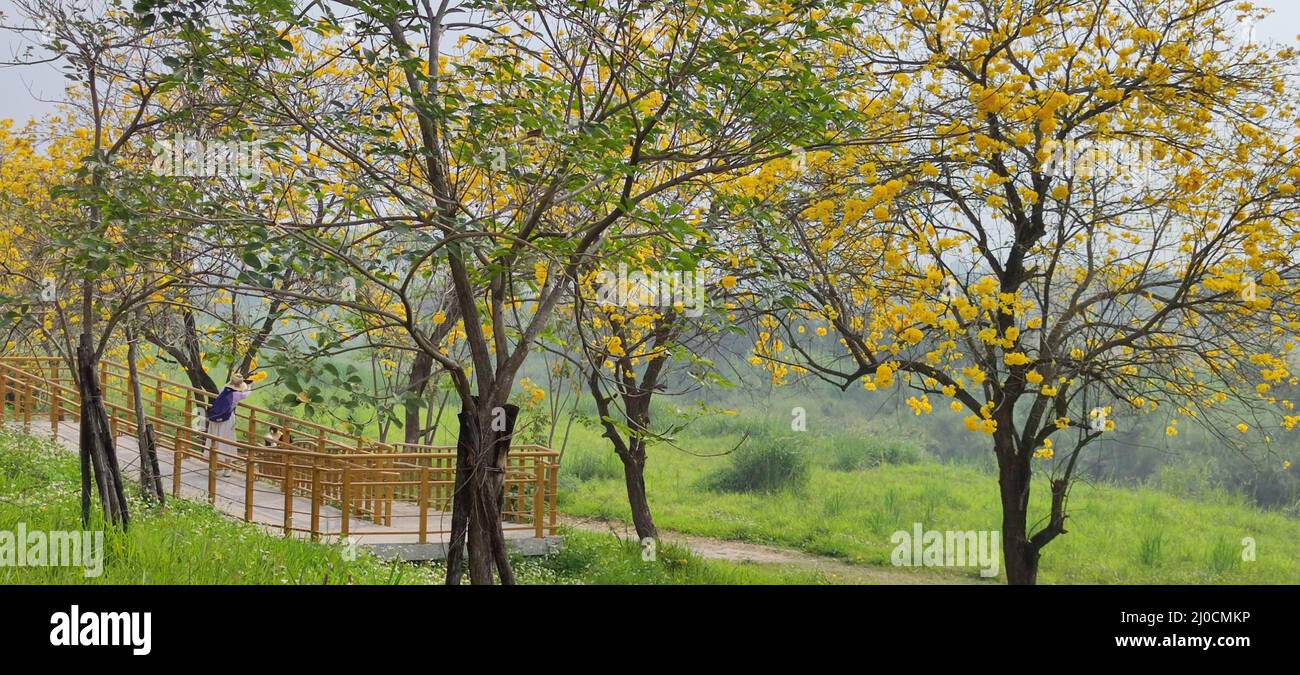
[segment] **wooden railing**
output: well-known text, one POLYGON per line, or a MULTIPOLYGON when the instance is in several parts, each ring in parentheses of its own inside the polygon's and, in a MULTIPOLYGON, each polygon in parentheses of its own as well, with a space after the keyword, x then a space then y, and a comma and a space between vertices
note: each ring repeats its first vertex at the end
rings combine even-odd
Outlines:
MULTIPOLYGON (((381 443, 248 403, 247 399, 236 407, 236 438, 219 440, 207 432, 203 412, 211 398, 210 393, 142 372, 139 378, 146 423, 154 427, 160 461, 170 459, 171 494, 181 498, 186 476, 206 472, 206 485, 199 488, 210 502, 251 522, 268 523, 267 512, 278 513, 276 525, 288 536, 386 538, 393 542, 423 543, 449 532, 451 503, 455 482, 455 447, 381 443), (230 482, 217 479, 225 470, 242 473, 242 494, 231 494, 230 482), (357 518, 383 527, 355 528, 357 518), (267 506, 266 493, 276 494, 276 506, 267 506), (299 498, 310 503, 309 508, 296 503, 299 498)), ((80 413, 79 394, 67 365, 58 357, 0 357, 0 423, 17 422, 30 429, 40 416, 57 435, 60 422, 76 422, 80 413)), ((502 529, 527 531, 539 538, 557 532, 558 453, 538 445, 513 446, 506 466, 502 529)), ((98 373, 114 438, 137 436, 137 417, 129 368, 104 360, 98 373)))

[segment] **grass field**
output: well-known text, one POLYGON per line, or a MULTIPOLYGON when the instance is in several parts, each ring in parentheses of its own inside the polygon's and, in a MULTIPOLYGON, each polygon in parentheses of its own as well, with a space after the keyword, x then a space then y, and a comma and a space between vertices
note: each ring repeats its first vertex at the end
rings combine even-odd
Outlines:
MULTIPOLYGON (((287 539, 223 516, 204 504, 171 499, 164 509, 149 508, 138 502, 132 505, 133 522, 127 533, 111 528, 105 529, 103 574, 88 579, 80 567, 21 567, 0 565, 0 584, 419 584, 442 583, 443 566, 386 562, 361 551, 349 561, 342 547, 287 539)), ((789 572, 768 567, 703 560, 678 547, 661 547, 654 562, 643 561, 639 547, 599 533, 566 530, 564 551, 545 558, 520 558, 514 562, 521 584, 720 584, 823 583, 825 578, 815 573, 789 572)), ((14 532, 21 521, 27 532, 80 530, 79 479, 76 455, 29 436, 0 429, 0 531, 14 532)), ((97 522, 90 529, 104 529, 97 522)))
MULTIPOLYGON (((676 439, 677 448, 661 445, 652 449, 646 480, 656 521, 662 529, 693 535, 776 545, 833 557, 857 566, 892 567, 890 535, 920 522, 927 530, 1000 530, 1000 507, 991 463, 942 463, 927 455, 905 429, 849 421, 831 431, 790 432, 773 411, 789 407, 784 399, 743 415, 713 415, 692 425, 676 439), (720 485, 745 434, 750 445, 795 456, 801 466, 797 483, 768 490, 736 490, 720 485)), ((1077 482, 1070 496, 1068 531, 1044 550, 1040 583, 1300 583, 1300 519, 1279 511, 1263 511, 1242 498, 1212 489, 1177 495, 1157 489, 1077 482), (1242 560, 1243 540, 1254 539, 1255 561, 1242 560)), ((524 562, 520 577, 550 583, 753 583, 820 580, 801 571, 781 573, 768 566, 736 566, 690 558, 685 552, 660 551, 668 566, 645 567, 636 551, 606 536, 572 531, 570 551, 544 563, 524 562), (671 560, 689 561, 674 568, 671 560)), ((572 424, 561 471, 560 510, 567 515, 629 521, 620 464, 596 428, 572 424)), ((253 565, 246 574, 235 560, 220 574, 260 583, 337 578, 338 561, 312 557, 312 563, 290 564, 305 544, 285 542, 283 551, 268 541, 282 567, 299 573, 259 576, 264 570, 253 565)), ((428 580, 428 568, 397 571, 374 563, 351 574, 364 583, 428 580)), ((155 517, 182 519, 162 529, 177 530, 222 520, 189 512, 201 508, 185 505, 155 517)), ((861 418, 859 403, 817 398, 823 418, 846 420, 861 418)), ((1033 515, 1046 517, 1046 481, 1041 476, 1034 486, 1033 515)), ((453 445, 455 430, 444 420, 435 442, 453 445)), ((272 401, 282 393, 273 386, 260 390, 257 403, 272 401)), ((191 572, 170 569, 167 577, 183 584, 191 572)), ((216 583, 221 579, 198 576, 196 583, 216 583)), ((922 576, 934 570, 899 568, 922 576)), ((990 453, 965 453, 988 460, 990 453)), ((974 568, 957 572, 976 577, 974 568)))
MULTIPOLYGON (((728 492, 709 489, 709 482, 733 463, 726 453, 741 440, 738 435, 717 430, 679 439, 680 448, 652 447, 646 479, 657 526, 690 534, 787 546, 863 565, 890 566, 891 533, 912 528, 917 521, 930 530, 1000 530, 1000 510, 995 476, 978 468, 938 463, 907 453, 902 444, 854 434, 759 437, 749 442, 780 444, 804 456, 806 475, 803 485, 764 492, 728 492)), ((1068 531, 1044 550, 1040 583, 1300 583, 1300 519, 1247 506, 1241 499, 1218 493, 1197 499, 1180 498, 1151 489, 1077 483, 1070 497, 1068 531), (1243 538, 1254 538, 1256 560, 1242 561, 1243 538)), ((571 440, 564 461, 560 509, 568 514, 628 521, 629 517, 619 463, 605 441, 589 429, 579 429, 571 440)), ((1047 515, 1046 482, 1041 478, 1034 485, 1032 514, 1047 515)))

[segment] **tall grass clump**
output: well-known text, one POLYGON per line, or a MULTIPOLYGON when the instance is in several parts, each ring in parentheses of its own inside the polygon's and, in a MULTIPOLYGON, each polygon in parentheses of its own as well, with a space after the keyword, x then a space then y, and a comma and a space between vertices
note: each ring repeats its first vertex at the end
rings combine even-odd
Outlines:
POLYGON ((1163 525, 1153 524, 1140 531, 1138 543, 1138 560, 1143 566, 1151 568, 1159 567, 1164 561, 1165 535, 1163 525))
POLYGON ((1224 535, 1219 535, 1211 546, 1207 553, 1206 566, 1212 575, 1216 576, 1224 574, 1234 569, 1237 565, 1240 559, 1241 548, 1233 541, 1224 535))
POLYGON ((811 467, 806 454, 799 449, 797 439, 787 436, 764 436, 752 438, 732 453, 730 465, 705 476, 703 482, 703 487, 716 492, 761 493, 773 493, 785 490, 800 491, 807 485, 811 474, 811 467))

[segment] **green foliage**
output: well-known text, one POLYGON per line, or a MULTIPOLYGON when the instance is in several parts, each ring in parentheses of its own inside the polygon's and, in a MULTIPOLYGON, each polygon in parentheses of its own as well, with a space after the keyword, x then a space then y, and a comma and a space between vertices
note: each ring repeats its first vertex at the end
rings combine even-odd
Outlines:
POLYGON ((721 492, 767 493, 789 490, 800 491, 807 485, 810 475, 810 463, 806 454, 798 448, 797 438, 790 436, 766 436, 755 439, 751 438, 731 454, 731 464, 705 478, 703 485, 711 490, 721 492))

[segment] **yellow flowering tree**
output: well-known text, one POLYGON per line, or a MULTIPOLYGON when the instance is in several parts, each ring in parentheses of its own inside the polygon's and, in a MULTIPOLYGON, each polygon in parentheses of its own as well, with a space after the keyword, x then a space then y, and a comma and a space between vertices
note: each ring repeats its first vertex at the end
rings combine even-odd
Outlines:
POLYGON ((383 289, 402 310, 368 311, 374 318, 400 325, 451 381, 461 405, 460 457, 447 581, 461 581, 461 541, 468 542, 470 580, 475 583, 514 582, 500 526, 498 475, 512 422, 497 424, 523 365, 580 271, 596 263, 626 224, 648 217, 645 205, 659 195, 753 163, 771 154, 790 126, 819 121, 828 105, 814 73, 797 58, 852 18, 825 8, 771 6, 756 14, 746 1, 622 6, 595 3, 504 3, 471 1, 433 5, 366 4, 306 17, 279 6, 246 8, 194 49, 207 71, 257 103, 267 122, 309 136, 335 153, 321 161, 350 169, 370 188, 373 215, 348 222, 348 228, 377 230, 364 237, 336 238, 277 222, 276 228, 383 289), (445 273, 461 322, 464 351, 445 351, 416 323, 412 282, 445 273), (324 73, 341 84, 337 97, 304 85, 324 73), (366 249, 392 233, 410 245, 366 249), (455 30, 443 30, 447 16, 466 16, 455 30))
POLYGON ((1257 15, 1248 3, 1148 0, 1118 6, 1101 0, 1020 2, 900 0, 878 4, 867 20, 872 29, 839 51, 841 64, 862 74, 854 142, 771 189, 765 203, 780 206, 767 231, 782 234, 754 239, 765 327, 755 351, 767 367, 875 390, 904 387, 909 407, 920 416, 950 406, 973 436, 987 439, 998 462, 1006 577, 1011 584, 1035 583, 1042 548, 1066 530, 1068 493, 1081 450, 1131 414, 1156 413, 1206 424, 1234 446, 1261 428, 1295 425, 1293 404, 1275 393, 1277 384, 1296 382, 1288 366, 1297 328, 1295 246, 1299 239, 1294 49, 1239 41, 1239 18, 1257 15), (1029 512, 1035 461, 1049 474, 1050 508, 1042 517, 1029 512), (819 327, 811 335, 794 329, 810 321, 819 327))
POLYGON ((628 244, 608 254, 604 266, 581 273, 575 285, 573 304, 563 309, 572 316, 577 354, 568 343, 561 352, 576 363, 594 402, 600 427, 622 464, 629 506, 638 538, 658 538, 646 489, 645 474, 648 447, 656 443, 669 442, 682 425, 682 419, 652 426, 651 404, 656 396, 682 396, 711 385, 726 385, 710 356, 729 332, 725 298, 730 280, 718 258, 724 254, 719 245, 720 233, 707 220, 713 208, 701 202, 697 208, 686 206, 698 200, 681 193, 680 200, 664 203, 653 226, 637 235, 627 231, 628 244))
MULTIPOLYGON (((40 271, 42 279, 54 277, 56 291, 75 287, 76 301, 48 300, 45 309, 55 311, 62 340, 50 340, 75 368, 81 406, 82 518, 88 521, 92 479, 109 522, 126 526, 130 518, 97 374, 98 362, 113 345, 116 329, 157 292, 175 283, 165 256, 159 252, 173 235, 173 224, 140 217, 135 207, 147 184, 148 148, 141 142, 166 113, 160 98, 168 78, 163 65, 171 47, 164 41, 155 41, 161 33, 143 27, 133 14, 113 4, 87 10, 44 0, 17 0, 17 17, 6 17, 4 28, 28 39, 18 63, 58 62, 69 80, 64 120, 59 125, 72 125, 65 141, 56 141, 52 149, 65 145, 79 150, 75 167, 52 161, 44 167, 59 173, 48 177, 48 198, 31 191, 16 194, 37 206, 49 198, 56 204, 40 221, 40 231, 24 254, 50 264, 40 271)), ((39 328, 49 337, 54 326, 42 321, 39 328)))

